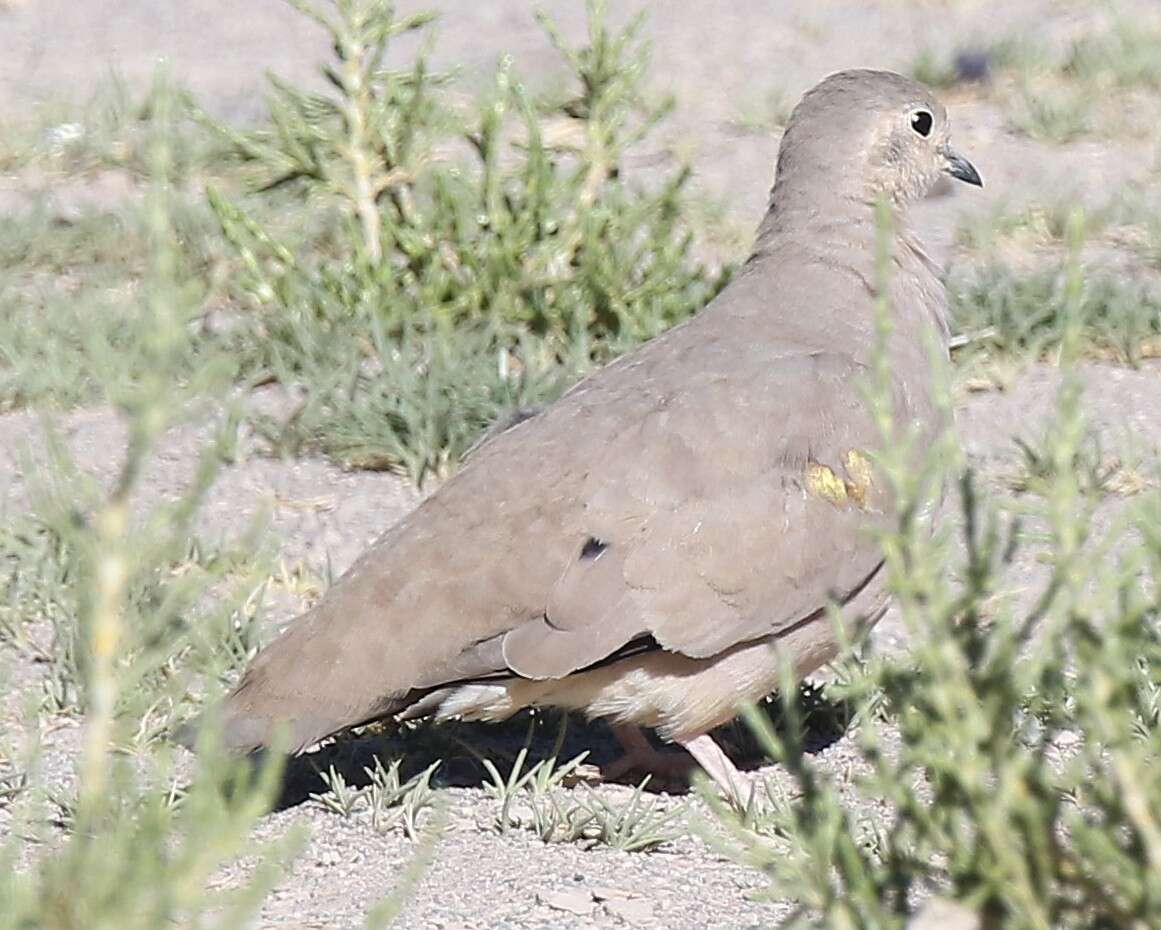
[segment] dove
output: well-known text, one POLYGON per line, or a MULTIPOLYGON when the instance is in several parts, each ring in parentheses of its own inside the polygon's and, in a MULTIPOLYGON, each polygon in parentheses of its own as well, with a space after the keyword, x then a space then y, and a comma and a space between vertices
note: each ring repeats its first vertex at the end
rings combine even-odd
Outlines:
POLYGON ((779 687, 785 666, 804 676, 835 658, 840 638, 828 609, 835 604, 851 627, 875 623, 888 604, 883 557, 870 529, 890 521, 890 496, 872 464, 880 436, 862 391, 875 358, 878 282, 885 277, 892 326, 884 344, 894 417, 930 435, 938 427, 929 345, 948 343, 947 297, 937 269, 907 223, 907 208, 945 175, 982 187, 976 168, 950 146, 948 113, 925 86, 888 71, 850 70, 833 74, 803 95, 780 142, 774 184, 752 253, 731 282, 699 313, 592 374, 543 410, 523 413, 477 446, 453 477, 382 535, 314 605, 257 654, 225 701, 220 719, 227 748, 242 753, 278 744, 296 753, 339 731, 380 719, 442 718, 499 721, 526 707, 559 707, 609 720, 627 752, 611 769, 662 768, 679 756, 688 770, 691 756, 726 792, 736 791, 741 777, 709 732, 779 687), (890 268, 880 277, 875 266, 880 203, 891 211, 890 268), (639 728, 648 728, 689 752, 655 749, 639 728))

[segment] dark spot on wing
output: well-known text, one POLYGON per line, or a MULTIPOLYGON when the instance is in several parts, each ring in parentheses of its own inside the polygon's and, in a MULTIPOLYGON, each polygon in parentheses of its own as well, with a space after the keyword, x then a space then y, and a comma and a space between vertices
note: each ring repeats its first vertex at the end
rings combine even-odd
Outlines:
POLYGON ((581 561, 595 560, 608 548, 607 543, 595 537, 589 537, 582 548, 579 557, 581 561))

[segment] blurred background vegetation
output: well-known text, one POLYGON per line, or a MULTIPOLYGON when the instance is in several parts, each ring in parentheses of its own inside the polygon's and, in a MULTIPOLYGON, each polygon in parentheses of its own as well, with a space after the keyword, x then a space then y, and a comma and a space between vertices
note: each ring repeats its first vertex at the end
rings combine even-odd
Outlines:
MULTIPOLYGON (((0 174, 51 176, 54 189, 85 191, 67 211, 35 197, 0 223, 0 410, 40 416, 44 440, 21 455, 26 499, 0 523, 0 633, 14 721, 0 736, 0 928, 249 926, 303 838, 257 847, 250 833, 281 791, 280 767, 238 765, 216 755, 210 730, 197 762, 172 750, 165 735, 227 686, 265 635, 264 594, 280 569, 259 528, 230 541, 202 531, 196 515, 216 477, 242 455, 243 437, 270 458, 325 456, 351 469, 390 470, 429 487, 446 477, 487 428, 551 400, 585 374, 698 310, 726 283, 748 244, 676 158, 642 172, 632 156, 666 127, 674 104, 650 84, 642 18, 588 4, 587 35, 572 41, 543 15, 544 42, 557 50, 569 79, 547 90, 530 84, 508 56, 472 98, 432 64, 433 19, 370 0, 291 2, 333 46, 320 84, 270 77, 260 122, 225 122, 163 72, 148 91, 111 80, 78 112, 52 108, 0 126, 0 174), (68 411, 115 410, 120 465, 110 481, 92 477, 59 426, 68 411), (189 427, 196 437, 177 487, 160 502, 143 486, 172 430, 189 427), (46 764, 38 739, 59 719, 84 720, 72 770, 46 764), (251 863, 228 897, 216 891, 222 868, 251 863)), ((542 839, 647 851, 696 826, 770 878, 770 894, 799 903, 788 926, 906 927, 933 897, 952 902, 969 927, 1161 927, 1161 643, 1158 620, 1161 561, 1155 444, 1111 456, 1093 437, 1078 371, 1088 360, 1138 367, 1161 353, 1156 196, 1148 175, 1092 204, 1065 198, 1015 206, 999 200, 961 220, 950 239, 956 353, 948 406, 972 392, 1002 390, 1045 362, 1059 369, 1047 417, 999 488, 949 441, 931 452, 927 474, 908 473, 903 452, 885 461, 902 503, 897 530, 882 538, 908 646, 903 653, 868 645, 838 667, 826 695, 850 723, 860 769, 839 777, 806 752, 804 702, 793 681, 753 722, 761 746, 790 780, 764 784, 743 808, 662 809, 637 791, 624 803, 567 786, 580 763, 561 754, 484 764, 498 832, 527 829, 542 839), (944 482, 955 513, 931 545, 915 518, 920 500, 944 482), (1041 569, 1013 583, 1011 568, 1023 558, 1041 569)), ((1161 24, 1110 14, 1103 26, 1052 44, 1024 36, 924 51, 902 66, 953 100, 983 99, 1000 114, 1003 132, 1041 147, 1115 138, 1157 150, 1161 24)), ((415 839, 415 859, 392 896, 368 910, 368 926, 391 921, 426 861, 438 853, 440 768, 401 773, 398 763, 376 766, 357 787, 331 769, 317 805, 415 839)), ((777 89, 738 104, 731 123, 741 134, 777 131, 793 99, 777 89)))

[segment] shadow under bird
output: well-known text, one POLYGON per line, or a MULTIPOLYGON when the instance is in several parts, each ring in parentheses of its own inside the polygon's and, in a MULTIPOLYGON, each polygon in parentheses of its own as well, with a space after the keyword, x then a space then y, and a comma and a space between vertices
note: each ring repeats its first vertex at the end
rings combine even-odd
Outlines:
POLYGON ((875 354, 876 203, 887 202, 894 215, 888 303, 894 324, 886 344, 895 416, 933 434, 939 425, 930 370, 929 337, 947 344, 947 299, 936 269, 907 225, 906 209, 944 174, 980 186, 977 170, 950 147, 947 112, 924 86, 893 72, 854 70, 835 73, 807 92, 792 114, 781 144, 774 187, 752 254, 732 282, 701 313, 588 377, 552 405, 483 442, 452 479, 384 534, 318 602, 257 655, 224 705, 222 717, 226 746, 241 753, 278 743, 297 753, 336 731, 381 718, 452 717, 498 722, 526 706, 555 706, 610 720, 628 752, 617 768, 665 765, 635 727, 650 727, 685 748, 726 791, 735 791, 741 777, 708 732, 777 688, 784 660, 805 675, 834 657, 837 645, 827 606, 837 601, 850 623, 874 623, 887 605, 881 553, 866 527, 889 520, 889 494, 879 486, 868 453, 880 439, 861 391, 875 354))

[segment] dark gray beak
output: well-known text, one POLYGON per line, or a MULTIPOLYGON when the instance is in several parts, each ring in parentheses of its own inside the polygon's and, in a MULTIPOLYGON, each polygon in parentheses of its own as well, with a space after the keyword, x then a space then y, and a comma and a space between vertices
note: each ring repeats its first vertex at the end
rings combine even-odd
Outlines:
POLYGON ((981 177, 973 165, 965 158, 950 148, 946 148, 942 151, 946 161, 946 171, 953 177, 965 182, 982 188, 983 184, 981 177))

